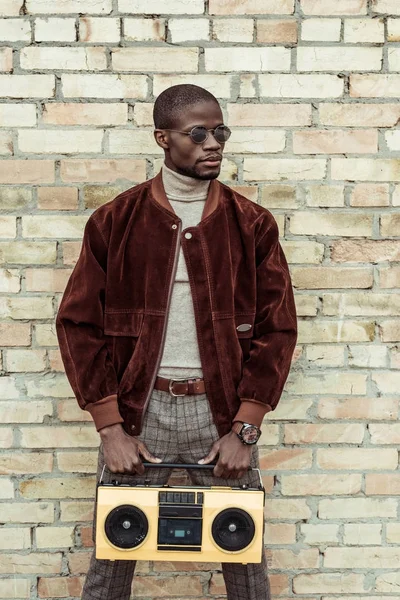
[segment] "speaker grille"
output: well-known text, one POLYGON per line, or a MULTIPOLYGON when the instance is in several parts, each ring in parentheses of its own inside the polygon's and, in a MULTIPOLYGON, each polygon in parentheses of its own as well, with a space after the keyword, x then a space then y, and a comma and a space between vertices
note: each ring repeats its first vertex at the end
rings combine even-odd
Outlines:
POLYGON ((242 550, 248 546, 254 538, 255 530, 254 522, 250 514, 239 508, 230 508, 222 511, 215 517, 212 526, 212 535, 215 542, 220 548, 230 551, 238 551, 242 550))
POLYGON ((140 545, 145 538, 148 532, 148 521, 146 516, 143 511, 136 507, 131 505, 122 505, 113 509, 108 515, 105 521, 105 532, 108 539, 115 547, 126 549, 132 549, 140 545))

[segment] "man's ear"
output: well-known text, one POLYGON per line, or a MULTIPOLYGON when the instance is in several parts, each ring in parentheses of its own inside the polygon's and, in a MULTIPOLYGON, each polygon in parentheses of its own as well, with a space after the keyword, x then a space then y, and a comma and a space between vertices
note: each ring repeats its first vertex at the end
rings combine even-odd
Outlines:
POLYGON ((154 132, 154 137, 156 142, 159 146, 165 150, 169 149, 169 146, 166 133, 165 130, 159 129, 155 129, 154 132))

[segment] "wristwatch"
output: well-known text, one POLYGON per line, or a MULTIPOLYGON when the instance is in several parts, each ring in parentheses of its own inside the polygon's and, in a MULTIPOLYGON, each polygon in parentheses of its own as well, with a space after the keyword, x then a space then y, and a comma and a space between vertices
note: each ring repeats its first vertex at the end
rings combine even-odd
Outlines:
POLYGON ((257 443, 259 439, 261 434, 261 430, 256 426, 252 424, 244 423, 239 421, 235 421, 232 425, 231 430, 235 432, 243 444, 248 445, 252 445, 257 443))

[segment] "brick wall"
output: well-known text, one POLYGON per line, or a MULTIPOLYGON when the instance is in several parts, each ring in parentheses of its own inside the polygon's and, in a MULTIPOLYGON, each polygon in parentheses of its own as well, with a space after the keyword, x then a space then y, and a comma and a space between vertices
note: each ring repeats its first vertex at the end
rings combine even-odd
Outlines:
MULTIPOLYGON (((163 158, 152 138, 151 110, 155 96, 168 86, 180 82, 198 83, 219 97, 233 135, 227 146, 221 179, 272 211, 279 224, 282 243, 291 268, 299 319, 299 338, 292 369, 279 408, 265 419, 260 449, 266 497, 266 540, 274 598, 313 600, 398 598, 400 549, 399 472, 400 303, 399 299, 400 253, 400 0, 228 0, 200 0, 0 0, 0 318, 1 369, 0 486, 0 598, 78 598, 91 549, 90 532, 96 451, 99 439, 88 414, 79 410, 63 371, 53 322, 64 287, 79 253, 84 224, 93 210, 125 189, 157 173, 163 158)), ((225 591, 219 564, 139 563, 135 598, 201 599, 223 597, 225 591)))

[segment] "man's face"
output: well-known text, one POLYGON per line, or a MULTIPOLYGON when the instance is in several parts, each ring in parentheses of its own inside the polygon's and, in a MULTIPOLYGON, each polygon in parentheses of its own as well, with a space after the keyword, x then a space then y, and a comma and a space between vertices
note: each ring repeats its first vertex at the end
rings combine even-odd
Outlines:
MULTIPOLYGON (((189 135, 166 130, 155 130, 156 141, 165 150, 165 164, 172 170, 181 174, 203 180, 209 180, 217 178, 220 172, 224 144, 217 141, 211 131, 204 143, 194 143, 189 135)), ((223 124, 223 116, 219 105, 213 101, 203 101, 189 106, 176 118, 172 128, 180 131, 189 132, 194 126, 202 126, 209 130, 223 124)))

